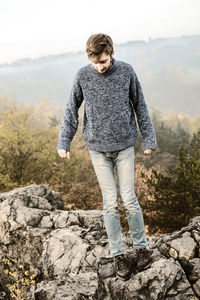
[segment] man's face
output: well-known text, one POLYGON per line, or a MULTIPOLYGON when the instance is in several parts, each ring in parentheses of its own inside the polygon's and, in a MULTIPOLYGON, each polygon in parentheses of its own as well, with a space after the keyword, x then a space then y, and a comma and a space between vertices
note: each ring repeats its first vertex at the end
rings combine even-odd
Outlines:
POLYGON ((108 70, 112 63, 112 59, 113 53, 112 56, 105 54, 107 53, 102 53, 102 54, 98 59, 94 57, 93 56, 90 60, 95 69, 100 73, 104 73, 108 70))

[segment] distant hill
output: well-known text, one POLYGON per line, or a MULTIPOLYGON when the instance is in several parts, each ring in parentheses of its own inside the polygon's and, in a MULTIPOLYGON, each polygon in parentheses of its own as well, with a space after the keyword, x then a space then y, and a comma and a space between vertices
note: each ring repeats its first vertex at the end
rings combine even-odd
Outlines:
MULTIPOLYGON (((115 45, 115 55, 116 59, 123 60, 130 63, 134 68, 138 76, 142 86, 145 97, 149 105, 165 113, 172 111, 179 113, 181 112, 194 118, 200 111, 200 35, 194 36, 184 36, 173 38, 168 38, 150 39, 147 41, 132 41, 122 44, 115 45)), ((82 66, 89 63, 87 58, 85 52, 74 52, 42 57, 34 60, 30 59, 23 59, 11 64, 0 64, 0 95, 8 94, 24 104, 31 102, 37 103, 42 99, 50 100, 59 106, 63 106, 67 101, 74 76, 77 70, 82 66)))

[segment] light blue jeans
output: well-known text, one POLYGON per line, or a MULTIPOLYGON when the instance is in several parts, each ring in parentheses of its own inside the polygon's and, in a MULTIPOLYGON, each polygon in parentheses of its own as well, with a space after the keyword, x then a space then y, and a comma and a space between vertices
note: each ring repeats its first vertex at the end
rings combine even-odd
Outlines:
POLYGON ((99 183, 103 198, 103 212, 106 231, 108 236, 111 255, 116 256, 124 253, 121 235, 121 225, 118 211, 117 188, 114 176, 114 167, 116 167, 119 188, 122 204, 126 212, 134 248, 143 248, 147 246, 147 241, 145 232, 144 223, 142 212, 134 191, 134 146, 123 150, 112 152, 100 152, 89 150, 94 169, 99 183))

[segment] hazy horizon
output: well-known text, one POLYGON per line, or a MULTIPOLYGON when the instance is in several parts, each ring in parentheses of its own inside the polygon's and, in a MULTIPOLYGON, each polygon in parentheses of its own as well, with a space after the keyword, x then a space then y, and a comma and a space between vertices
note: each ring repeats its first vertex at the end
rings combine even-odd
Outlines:
POLYGON ((129 41, 142 40, 147 41, 150 39, 167 38, 200 34, 200 2, 197 0, 153 0, 149 1, 141 0, 139 3, 132 0, 118 1, 111 0, 111 1, 102 0, 101 2, 88 0, 83 1, 77 0, 70 2, 63 0, 53 1, 55 0, 32 0, 28 1, 22 0, 8 0, 0 4, 0 26, 5 30, 2 30, 0 45, 1 52, 0 63, 11 63, 17 60, 25 58, 39 58, 39 57, 77 51, 84 51, 87 38, 92 34, 98 32, 104 32, 108 34, 112 37, 114 44, 124 43, 129 41))
MULTIPOLYGON (((87 56, 85 50, 86 49, 76 49, 78 50, 73 50, 69 51, 54 53, 56 54, 50 53, 45 54, 47 55, 41 55, 33 57, 22 57, 12 61, 8 62, 5 62, 1 63, 0 61, 0 65, 8 64, 9 65, 17 63, 24 60, 35 60, 51 56, 57 56, 67 54, 71 54, 75 55, 76 53, 80 53, 85 52, 86 57, 87 56)), ((137 39, 139 40, 128 40, 124 42, 118 43, 114 43, 114 48, 118 46, 124 45, 133 42, 143 42, 147 43, 158 40, 166 39, 175 39, 183 37, 191 37, 200 36, 200 34, 196 35, 186 35, 169 37, 165 37, 159 36, 161 37, 153 38, 149 37, 149 39, 147 40, 137 39)), ((116 53, 115 54, 116 56, 116 53)))
MULTIPOLYGON (((177 113, 181 112, 191 116, 195 116, 199 114, 200 108, 199 96, 200 92, 199 77, 200 79, 200 62, 199 58, 200 40, 200 35, 196 36, 187 36, 175 38, 151 40, 148 42, 133 42, 115 45, 115 58, 131 64, 134 68, 141 82, 145 96, 149 105, 165 113, 172 110, 177 113)), ((0 65, 0 95, 10 95, 10 98, 18 99, 20 102, 29 103, 32 101, 37 104, 42 98, 53 102, 59 106, 65 104, 66 99, 69 95, 74 76, 78 69, 89 62, 85 52, 75 53, 45 56, 37 60, 32 60, 26 59, 10 65, 0 65)))

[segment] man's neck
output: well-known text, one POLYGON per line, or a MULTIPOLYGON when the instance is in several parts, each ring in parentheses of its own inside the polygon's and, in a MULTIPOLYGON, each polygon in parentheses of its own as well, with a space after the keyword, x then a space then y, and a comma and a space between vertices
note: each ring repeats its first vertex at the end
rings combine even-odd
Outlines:
POLYGON ((109 68, 113 65, 113 59, 111 57, 111 60, 109 68))

